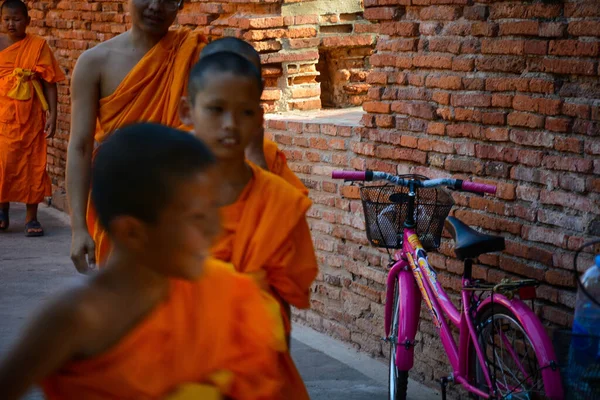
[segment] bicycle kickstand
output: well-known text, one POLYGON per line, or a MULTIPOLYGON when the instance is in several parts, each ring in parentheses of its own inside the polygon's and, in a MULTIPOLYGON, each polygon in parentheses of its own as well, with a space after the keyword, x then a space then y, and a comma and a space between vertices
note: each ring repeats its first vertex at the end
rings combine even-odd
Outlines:
POLYGON ((445 400, 447 399, 447 395, 446 391, 449 381, 448 377, 444 377, 440 379, 441 391, 441 400, 445 400))

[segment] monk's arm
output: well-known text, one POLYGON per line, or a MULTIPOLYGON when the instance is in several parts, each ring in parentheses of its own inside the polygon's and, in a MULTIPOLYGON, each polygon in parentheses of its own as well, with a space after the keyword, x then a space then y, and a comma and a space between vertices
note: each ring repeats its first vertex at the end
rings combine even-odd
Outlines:
POLYGON ((56 127, 57 118, 58 112, 57 106, 58 100, 57 83, 50 83, 43 80, 42 81, 44 95, 47 100, 49 108, 49 116, 45 127, 46 133, 49 137, 53 137, 56 127))
POLYGON ((79 345, 86 337, 83 321, 73 307, 73 296, 64 296, 49 305, 34 319, 20 336, 20 340, 16 343, 0 362, 0 398, 4 400, 19 399, 27 392, 29 388, 60 368, 78 352, 79 345))
POLYGON ((88 267, 85 257, 87 253, 91 265, 94 261, 94 244, 89 234, 86 219, 87 204, 89 193, 94 137, 99 99, 100 70, 98 66, 101 62, 92 52, 85 52, 79 59, 74 69, 71 84, 71 131, 68 152, 66 173, 67 195, 71 212, 71 219, 73 234, 73 242, 71 256, 79 272, 86 272, 88 267))

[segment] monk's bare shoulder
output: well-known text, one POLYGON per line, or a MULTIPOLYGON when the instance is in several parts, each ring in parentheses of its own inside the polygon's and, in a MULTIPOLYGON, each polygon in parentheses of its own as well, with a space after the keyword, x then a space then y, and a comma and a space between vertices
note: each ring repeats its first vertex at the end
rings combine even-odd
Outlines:
POLYGON ((71 285, 58 295, 47 301, 34 317, 29 325, 29 329, 34 335, 27 338, 26 348, 35 348, 35 342, 44 342, 48 339, 55 338, 60 338, 71 351, 70 357, 77 354, 84 349, 100 327, 95 321, 97 321, 93 296, 90 296, 90 285, 86 279, 71 285), (44 338, 37 337, 42 334, 44 338))

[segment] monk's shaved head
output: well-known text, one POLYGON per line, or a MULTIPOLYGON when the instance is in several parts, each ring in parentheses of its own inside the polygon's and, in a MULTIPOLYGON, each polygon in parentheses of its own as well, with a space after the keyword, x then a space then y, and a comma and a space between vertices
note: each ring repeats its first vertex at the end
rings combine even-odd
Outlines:
POLYGON ((247 59, 255 65, 255 67, 261 70, 261 60, 259 54, 251 44, 235 37, 225 37, 220 39, 213 41, 205 46, 202 51, 200 57, 201 58, 220 52, 231 52, 239 55, 247 59))
POLYGON ((132 216, 147 223, 154 223, 162 211, 169 205, 177 184, 203 171, 215 163, 215 157, 205 144, 189 133, 157 124, 149 123, 141 123, 127 126, 116 131, 99 147, 92 171, 92 198, 102 225, 108 229, 112 220, 119 216, 132 216))
POLYGON ((260 70, 250 61, 246 58, 236 53, 225 51, 220 51, 200 58, 200 60, 193 68, 190 74, 188 85, 188 97, 193 105, 195 103, 196 95, 203 90, 206 81, 210 79, 210 76, 216 73, 230 73, 239 77, 246 77, 254 80, 261 93, 263 89, 263 84, 260 70))
POLYGON ((8 8, 19 11, 26 17, 28 17, 28 11, 27 6, 23 1, 19 0, 5 0, 2 4, 1 8, 0 9, 0 13, 6 8, 8 8))

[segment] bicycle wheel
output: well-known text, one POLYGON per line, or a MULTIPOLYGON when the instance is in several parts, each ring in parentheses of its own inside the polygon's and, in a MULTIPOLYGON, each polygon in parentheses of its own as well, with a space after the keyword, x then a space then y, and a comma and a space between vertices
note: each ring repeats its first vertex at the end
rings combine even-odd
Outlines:
POLYGON ((483 353, 492 381, 492 389, 488 387, 482 367, 476 355, 475 346, 470 347, 470 370, 473 385, 484 391, 492 393, 496 392, 496 398, 503 399, 543 399, 547 398, 544 387, 540 366, 531 340, 518 320, 510 310, 502 305, 495 304, 481 311, 475 318, 478 341, 483 353))
POLYGON ((390 344, 389 363, 389 383, 388 396, 389 400, 406 400, 407 396, 408 375, 408 371, 399 371, 396 365, 395 360, 396 351, 398 340, 398 322, 399 316, 398 285, 396 280, 394 290, 394 303, 393 310, 394 313, 389 340, 390 344))

